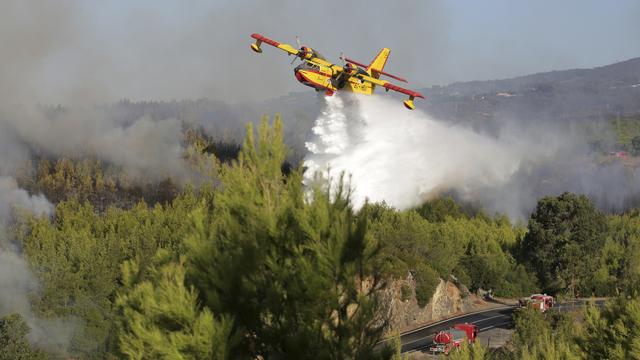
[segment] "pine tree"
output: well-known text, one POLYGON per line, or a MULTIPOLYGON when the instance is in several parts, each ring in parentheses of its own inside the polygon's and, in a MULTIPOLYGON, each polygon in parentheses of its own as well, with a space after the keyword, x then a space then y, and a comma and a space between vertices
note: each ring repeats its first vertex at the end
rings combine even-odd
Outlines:
POLYGON ((150 270, 151 274, 149 280, 134 284, 135 278, 139 271, 139 265, 136 261, 126 262, 123 267, 123 278, 124 286, 116 301, 121 320, 118 334, 119 350, 128 359, 227 359, 232 321, 228 318, 216 319, 210 310, 198 306, 197 293, 192 287, 185 286, 185 273, 184 258, 174 262, 170 253, 160 249, 150 270))
POLYGON ((271 128, 264 118, 259 127, 256 140, 251 125, 238 160, 222 167, 221 174, 222 189, 214 197, 214 204, 210 211, 198 211, 193 214, 194 230, 189 242, 189 279, 199 291, 204 304, 217 314, 225 314, 234 317, 234 331, 245 335, 231 353, 233 358, 274 358, 317 359, 376 358, 373 348, 381 333, 384 321, 376 317, 379 304, 375 295, 381 284, 376 265, 378 247, 367 234, 366 215, 356 216, 350 204, 348 191, 341 187, 324 191, 316 189, 307 201, 299 169, 286 177, 281 170, 287 152, 282 140, 282 126, 278 116, 271 128))
POLYGON ((610 302, 602 311, 594 307, 587 308, 584 327, 584 336, 580 345, 588 359, 640 359, 640 299, 627 299, 620 297, 610 302))
POLYGON ((49 358, 43 351, 32 348, 27 339, 29 328, 22 318, 19 314, 10 314, 0 318, 0 360, 43 360, 49 358))
POLYGON ((452 360, 484 360, 486 355, 486 349, 478 342, 473 344, 469 344, 465 341, 463 341, 460 347, 450 352, 448 358, 452 360))

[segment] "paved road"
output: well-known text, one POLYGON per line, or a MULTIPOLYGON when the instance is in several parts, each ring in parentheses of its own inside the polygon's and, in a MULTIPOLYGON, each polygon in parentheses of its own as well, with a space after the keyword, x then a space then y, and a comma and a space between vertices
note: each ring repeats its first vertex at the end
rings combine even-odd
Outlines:
MULTIPOLYGON (((495 328, 511 328, 513 325, 512 318, 512 314, 516 307, 514 306, 506 306, 498 308, 473 313, 445 320, 432 324, 401 334, 402 352, 407 353, 428 349, 433 343, 433 336, 439 331, 447 329, 458 323, 467 323, 476 324, 479 328, 479 332, 486 331, 495 328)), ((578 300, 568 303, 557 304, 553 309, 557 311, 568 311, 576 307, 582 306, 586 304, 586 300, 578 300)), ((604 300, 598 300, 594 303, 601 308, 604 304, 604 300)), ((384 343, 391 340, 386 340, 384 343)))
POLYGON ((402 352, 405 353, 427 349, 433 342, 433 335, 439 331, 447 329, 458 323, 469 323, 476 324, 481 332, 497 327, 507 327, 511 326, 512 320, 512 313, 516 307, 513 306, 505 306, 505 307, 464 315, 432 324, 401 334, 402 352))

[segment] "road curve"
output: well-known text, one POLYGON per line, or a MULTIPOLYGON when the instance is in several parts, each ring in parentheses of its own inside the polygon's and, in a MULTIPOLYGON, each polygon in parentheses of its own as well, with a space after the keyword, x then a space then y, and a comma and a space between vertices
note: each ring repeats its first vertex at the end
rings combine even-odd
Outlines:
MULTIPOLYGON (((497 327, 506 327, 511 326, 512 316, 515 306, 503 306, 505 307, 496 308, 459 316, 441 321, 418 328, 401 334, 400 338, 402 346, 401 351, 405 353, 427 349, 433 342, 433 335, 439 331, 447 329, 458 323, 469 323, 476 324, 481 332, 497 327)), ((384 344, 392 345, 393 339, 387 339, 378 344, 381 346, 384 344)))
MULTIPOLYGON (((401 334, 400 338, 402 346, 401 351, 406 353, 428 349, 433 344, 433 336, 438 332, 449 328, 458 323, 468 323, 477 325, 480 333, 495 328, 509 328, 513 326, 512 317, 513 311, 517 308, 514 306, 504 306, 459 316, 421 327, 401 334)), ((578 306, 584 306, 588 300, 577 300, 572 302, 559 304, 553 308, 557 311, 568 311, 578 306)), ((391 345, 394 339, 387 339, 377 344, 380 346, 387 344, 391 345)), ((595 305, 599 307, 603 307, 605 300, 595 300, 595 305)))

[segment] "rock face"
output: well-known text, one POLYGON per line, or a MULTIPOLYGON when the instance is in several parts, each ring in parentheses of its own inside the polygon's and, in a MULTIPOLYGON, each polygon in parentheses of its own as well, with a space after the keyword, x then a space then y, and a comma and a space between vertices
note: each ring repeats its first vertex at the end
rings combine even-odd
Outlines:
POLYGON ((476 296, 469 293, 465 287, 460 288, 450 281, 445 281, 441 279, 429 303, 424 308, 419 306, 415 296, 415 282, 410 274, 406 279, 392 281, 384 292, 383 300, 387 305, 387 314, 389 321, 388 334, 398 331, 402 332, 423 324, 459 314, 476 310, 486 304, 476 296), (405 295, 403 300, 403 286, 405 290, 405 295))

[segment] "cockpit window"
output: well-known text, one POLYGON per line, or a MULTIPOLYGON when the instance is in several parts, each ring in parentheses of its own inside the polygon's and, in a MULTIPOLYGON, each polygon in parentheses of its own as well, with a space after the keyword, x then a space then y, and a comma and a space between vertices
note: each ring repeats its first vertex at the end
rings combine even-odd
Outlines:
POLYGON ((296 66, 296 70, 309 70, 311 69, 316 70, 320 70, 320 66, 317 65, 309 62, 303 61, 300 65, 296 66))
POLYGON ((300 69, 313 69, 318 70, 321 68, 317 65, 309 62, 304 62, 295 68, 300 69))

